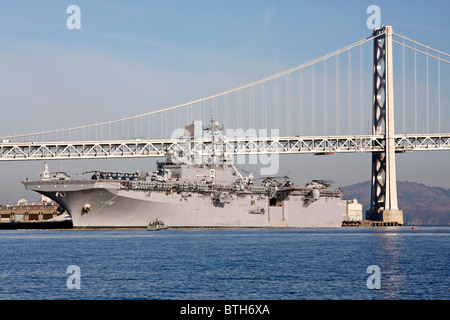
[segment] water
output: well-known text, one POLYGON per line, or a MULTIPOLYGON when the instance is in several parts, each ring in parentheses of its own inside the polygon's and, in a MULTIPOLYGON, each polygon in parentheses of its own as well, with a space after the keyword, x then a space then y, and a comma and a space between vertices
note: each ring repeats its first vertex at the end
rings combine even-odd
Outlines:
POLYGON ((450 227, 435 227, 423 226, 413 231, 409 227, 314 229, 194 229, 151 232, 141 230, 0 230, 0 299, 109 299, 216 300, 220 299, 233 300, 364 299, 399 299, 404 300, 417 299, 450 300, 449 242, 450 227), (72 265, 80 267, 80 289, 69 289, 67 268, 72 265), (369 289, 366 282, 372 275, 366 271, 371 264, 380 267, 380 289, 369 289))

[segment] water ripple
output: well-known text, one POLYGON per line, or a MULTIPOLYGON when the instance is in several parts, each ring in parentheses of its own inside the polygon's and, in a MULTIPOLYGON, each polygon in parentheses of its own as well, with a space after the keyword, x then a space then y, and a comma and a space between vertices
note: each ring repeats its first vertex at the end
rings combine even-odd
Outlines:
POLYGON ((54 230, 0 231, 0 299, 250 299, 444 299, 450 299, 449 250, 450 227, 420 227, 418 231, 404 228, 285 229, 209 229, 169 230, 153 233, 142 230, 54 230), (381 289, 369 290, 366 284, 369 275, 366 268, 371 265, 378 265, 381 271, 381 289), (67 282, 69 276, 66 272, 68 265, 79 266, 81 283, 80 289, 68 289, 67 282))

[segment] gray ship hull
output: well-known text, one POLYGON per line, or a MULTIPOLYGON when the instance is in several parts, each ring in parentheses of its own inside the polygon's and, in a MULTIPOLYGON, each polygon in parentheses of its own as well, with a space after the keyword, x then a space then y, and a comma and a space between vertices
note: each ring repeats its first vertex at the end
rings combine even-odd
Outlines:
POLYGON ((287 191, 280 201, 274 201, 274 197, 258 187, 242 192, 229 193, 227 198, 221 198, 209 189, 188 192, 163 184, 142 185, 136 184, 129 184, 124 187, 124 183, 116 181, 82 180, 53 180, 49 181, 24 182, 27 189, 36 191, 54 200, 70 213, 75 228, 143 228, 156 219, 163 221, 166 225, 172 228, 225 227, 291 227, 295 228, 318 227, 341 227, 347 203, 335 192, 330 191, 308 203, 310 189, 287 191))
POLYGON ((211 118, 210 126, 204 127, 194 124, 186 127, 181 145, 165 151, 166 160, 157 162, 156 171, 151 172, 137 171, 133 173, 90 171, 92 180, 74 180, 65 173, 59 172, 52 176, 46 162, 39 181, 24 181, 25 187, 45 195, 59 204, 70 213, 74 227, 93 228, 145 228, 153 221, 157 220, 172 228, 209 227, 340 227, 347 208, 347 203, 343 200, 341 191, 327 189, 331 184, 324 180, 313 180, 304 187, 296 186, 286 177, 265 177, 260 186, 255 186, 252 172, 245 176, 232 164, 229 154, 224 146, 220 125, 211 118), (209 146, 197 143, 195 132, 199 126, 212 139, 209 146))

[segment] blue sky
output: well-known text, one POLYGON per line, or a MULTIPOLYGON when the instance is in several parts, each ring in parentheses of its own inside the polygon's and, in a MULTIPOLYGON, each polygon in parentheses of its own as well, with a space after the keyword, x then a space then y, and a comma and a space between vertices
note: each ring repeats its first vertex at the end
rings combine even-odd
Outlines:
MULTIPOLYGON (((59 128, 118 118, 184 102, 239 86, 314 59, 370 35, 371 31, 366 27, 367 7, 375 3, 381 8, 381 23, 393 26, 395 32, 445 52, 450 52, 450 1, 279 1, 259 0, 237 1, 46 1, 18 1, 0 0, 0 92, 1 118, 0 135, 39 129, 59 128), (77 4, 81 10, 81 30, 70 30, 66 28, 67 6, 77 4)), ((320 158, 307 156, 287 157, 282 160, 289 172, 298 172, 296 181, 303 184, 307 178, 314 178, 313 174, 301 172, 295 168, 314 168, 323 178, 334 179, 340 186, 370 179, 370 154, 360 154, 320 158)), ((450 187, 449 152, 427 152, 397 156, 398 179, 420 182, 433 186, 450 187)), ((0 163, 0 173, 3 180, 0 186, 0 204, 15 202, 22 196, 33 198, 18 182, 26 177, 36 177, 43 164, 34 162, 0 163)), ((153 166, 153 160, 124 160, 67 161, 52 161, 51 165, 73 172, 100 168, 124 170, 153 166)))

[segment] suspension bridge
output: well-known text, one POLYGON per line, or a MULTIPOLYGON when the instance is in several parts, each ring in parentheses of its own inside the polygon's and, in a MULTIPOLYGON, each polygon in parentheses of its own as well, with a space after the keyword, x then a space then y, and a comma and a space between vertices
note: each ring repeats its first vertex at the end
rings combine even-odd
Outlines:
MULTIPOLYGON (((450 116, 450 93, 448 89, 450 55, 393 32, 391 26, 383 26, 370 36, 309 62, 265 78, 216 94, 181 104, 118 119, 59 129, 0 136, 0 161, 15 161, 51 159, 77 159, 139 157, 163 157, 167 150, 180 150, 183 140, 179 129, 197 120, 206 123, 211 115, 228 129, 222 140, 224 150, 232 155, 283 154, 327 154, 365 152, 372 153, 372 181, 370 219, 403 224, 403 215, 397 203, 395 152, 450 150, 450 132, 450 116), (402 128, 399 134, 393 128, 402 128)), ((213 142, 209 136, 196 136, 193 148, 203 155, 213 152, 213 142)))

